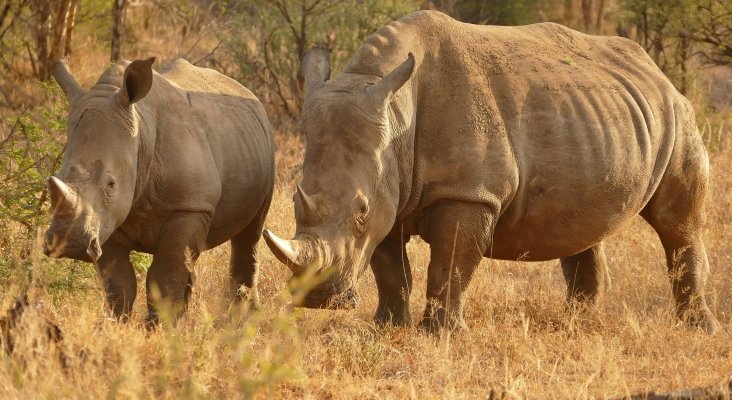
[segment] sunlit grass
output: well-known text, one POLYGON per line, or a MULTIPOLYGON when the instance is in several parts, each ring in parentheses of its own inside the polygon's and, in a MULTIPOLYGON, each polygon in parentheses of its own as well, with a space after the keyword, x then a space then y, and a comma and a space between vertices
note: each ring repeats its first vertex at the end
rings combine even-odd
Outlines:
MULTIPOLYGON (((38 255, 39 247, 27 242, 31 255, 15 254, 13 261, 25 269, 3 284, 2 306, 8 308, 16 294, 30 287, 32 300, 42 303, 26 316, 21 342, 12 356, 0 355, 0 398, 72 397, 145 398, 274 397, 297 398, 484 398, 491 389, 529 398, 590 398, 620 397, 640 392, 720 385, 732 371, 732 298, 732 251, 728 244, 732 222, 730 198, 732 165, 729 148, 715 155, 705 235, 712 270, 708 285, 709 305, 724 327, 715 337, 677 326, 662 248, 653 230, 639 218, 605 245, 613 281, 596 310, 571 315, 564 304, 565 286, 558 262, 533 263, 483 260, 467 292, 465 314, 470 330, 438 338, 414 328, 380 327, 370 320, 378 302, 372 275, 367 272, 359 283, 360 305, 353 311, 293 310, 287 284, 290 274, 260 242, 258 250, 260 306, 256 311, 232 312, 227 299, 228 244, 204 253, 196 265, 197 278, 192 301, 184 318, 176 325, 150 333, 145 330, 144 264, 139 266, 140 291, 130 324, 121 324, 108 318, 91 264, 53 261, 38 255), (41 340, 44 317, 56 322, 65 334, 58 350, 41 340), (66 366, 62 368, 58 352, 66 356, 66 366)), ((267 226, 286 236, 294 232, 292 192, 298 171, 281 171, 267 226)), ((429 247, 416 237, 407 246, 415 280, 411 309, 416 323, 424 308, 429 247)), ((293 157, 301 157, 301 147, 279 152, 279 166, 296 165, 293 157)), ((280 137, 277 142, 300 147, 298 139, 280 137)), ((140 265, 148 260, 138 257, 140 265)))

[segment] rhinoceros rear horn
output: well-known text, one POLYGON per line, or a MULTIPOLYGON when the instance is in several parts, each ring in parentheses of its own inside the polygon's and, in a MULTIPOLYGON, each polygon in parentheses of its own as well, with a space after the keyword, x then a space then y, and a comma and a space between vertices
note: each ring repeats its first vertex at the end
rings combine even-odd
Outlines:
POLYGON ((68 59, 64 58, 64 59, 57 61, 54 68, 54 77, 64 92, 70 102, 73 102, 83 95, 84 91, 74 78, 70 71, 68 64, 68 59))
POLYGON ((301 203, 304 214, 308 216, 313 216, 316 212, 316 208, 315 204, 313 200, 303 189, 299 183, 296 187, 297 189, 297 193, 301 203))
POLYGON ((389 103, 391 99, 398 89, 400 89, 410 78, 414 69, 415 63, 414 55, 410 52, 406 60, 381 80, 368 87, 367 92, 371 100, 376 103, 377 106, 382 106, 389 103))
POLYGON ((72 211, 75 207, 78 197, 74 190, 59 179, 52 175, 48 182, 51 204, 55 212, 56 211, 72 211))
POLYGON ((323 86, 325 82, 330 78, 330 61, 329 59, 331 50, 324 47, 314 47, 306 52, 303 56, 301 62, 301 74, 304 79, 305 91, 304 95, 306 100, 313 92, 323 86))
POLYGON ((124 75, 123 83, 117 96, 121 105, 126 106, 131 105, 145 97, 149 92, 152 86, 153 80, 153 73, 152 66, 155 61, 155 56, 146 60, 136 60, 129 64, 125 70, 124 75))

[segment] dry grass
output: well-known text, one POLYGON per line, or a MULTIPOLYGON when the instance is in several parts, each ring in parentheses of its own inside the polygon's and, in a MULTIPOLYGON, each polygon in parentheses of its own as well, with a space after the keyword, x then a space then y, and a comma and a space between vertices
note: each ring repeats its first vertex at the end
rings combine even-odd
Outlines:
MULTIPOLYGON (((148 334, 141 326, 144 315, 144 294, 141 289, 131 323, 124 325, 108 319, 89 264, 74 264, 88 273, 79 274, 84 285, 54 291, 44 286, 54 268, 34 251, 33 275, 38 283, 31 297, 46 304, 28 313, 22 325, 26 333, 12 358, 0 354, 0 397, 5 398, 131 398, 274 397, 297 398, 484 398, 492 387, 530 398, 597 398, 620 397, 639 392, 721 385, 732 371, 732 300, 728 294, 732 283, 732 250, 728 244, 732 222, 729 194, 732 186, 732 158, 729 149, 713 157, 712 193, 708 206, 706 237, 712 270, 708 285, 711 307, 724 327, 715 337, 676 326, 672 313, 673 304, 660 244, 654 233, 640 218, 617 236, 608 240, 606 250, 612 274, 612 286, 595 312, 572 316, 564 310, 565 285, 557 262, 530 263, 484 260, 467 293, 466 318, 472 329, 437 339, 415 329, 377 328, 370 320, 376 306, 376 288, 370 273, 365 274, 359 286, 361 302, 355 311, 292 310, 285 287, 289 273, 259 244, 261 309, 236 322, 225 299, 229 247, 223 246, 204 253, 196 267, 197 277, 192 303, 186 317, 177 325, 148 334), (62 367, 55 349, 42 343, 41 315, 50 315, 65 333, 60 350, 66 355, 66 367, 62 367)), ((280 176, 267 226, 286 235, 294 232, 291 193, 303 147, 296 137, 278 136, 280 176)), ((407 247, 414 271, 413 315, 419 316, 424 306, 425 279, 429 253, 426 243, 414 238, 407 247)), ((9 288, 4 294, 1 305, 8 307, 16 290, 9 288)))

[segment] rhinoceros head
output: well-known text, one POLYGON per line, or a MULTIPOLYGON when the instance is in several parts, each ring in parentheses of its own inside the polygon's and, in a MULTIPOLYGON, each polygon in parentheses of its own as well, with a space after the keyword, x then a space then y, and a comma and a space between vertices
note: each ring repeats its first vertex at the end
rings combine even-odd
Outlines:
POLYGON ((306 151, 303 169, 303 179, 297 188, 294 198, 297 229, 294 240, 283 240, 267 229, 263 232, 266 243, 278 259, 289 266, 297 277, 311 268, 322 276, 324 281, 308 293, 301 305, 308 307, 346 307, 354 305, 353 288, 356 279, 369 263, 373 251, 391 230, 395 220, 399 199, 398 160, 390 149, 389 142, 391 126, 387 109, 393 95, 410 78, 414 65, 413 55, 381 80, 371 76, 371 81, 344 73, 334 81, 328 81, 330 72, 327 49, 316 48, 307 52, 302 61, 302 73, 305 79, 305 100, 300 125, 306 136, 306 151))
POLYGON ((121 62, 113 66, 102 76, 96 86, 88 91, 81 88, 71 74, 65 61, 57 63, 54 76, 69 100, 68 139, 62 165, 58 174, 49 179, 48 186, 53 214, 52 222, 44 237, 46 254, 53 257, 63 257, 92 262, 101 256, 101 246, 125 219, 131 209, 136 182, 139 141, 139 121, 135 103, 147 95, 152 85, 152 66, 154 58, 142 61, 134 61, 125 67, 121 62))

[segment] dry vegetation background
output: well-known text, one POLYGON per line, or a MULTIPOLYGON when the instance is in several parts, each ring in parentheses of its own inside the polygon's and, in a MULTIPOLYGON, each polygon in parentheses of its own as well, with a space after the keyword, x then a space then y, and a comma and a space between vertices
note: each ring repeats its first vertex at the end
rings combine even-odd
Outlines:
MULTIPOLYGON (((0 303, 5 310, 19 293, 29 292, 33 304, 13 332, 16 342, 12 356, 0 351, 0 398, 472 398, 486 397, 493 387, 519 398, 617 398, 639 393, 705 386, 722 387, 732 372, 732 149, 729 140, 732 104, 732 73, 721 64, 730 63, 732 50, 702 39, 714 32, 712 22, 720 24, 732 35, 732 8, 727 1, 569 1, 444 1, 304 0, 300 1, 70 0, 52 1, 12 0, 0 5, 0 303), (110 59, 110 43, 116 36, 123 58, 158 56, 159 65, 180 56, 231 75, 255 91, 266 106, 276 131, 278 180, 267 226, 286 237, 295 231, 291 195, 299 177, 304 148, 296 127, 302 84, 296 72, 298 56, 312 44, 330 45, 337 70, 368 33, 387 21, 419 8, 437 8, 469 22, 515 24, 552 20, 590 33, 625 34, 641 42, 695 105, 700 128, 711 154, 712 172, 705 237, 711 264, 708 288, 710 306, 724 327, 715 337, 676 326, 663 251, 654 231, 639 218, 605 245, 613 282, 596 311, 578 315, 565 311, 565 285, 558 262, 533 263, 484 260, 467 293, 466 318, 471 330, 434 338, 414 328, 378 327, 370 321, 378 300, 372 275, 365 272, 359 285, 360 303, 354 311, 293 310, 286 286, 290 273, 259 243, 261 309, 242 314, 228 309, 227 297, 228 245, 204 253, 196 267, 197 278, 190 308, 178 325, 148 333, 143 329, 144 293, 140 292, 131 323, 121 325, 108 317, 92 264, 44 258, 38 238, 49 218, 44 185, 63 151, 66 103, 55 84, 49 81, 43 66, 50 58, 69 54, 73 71, 85 87, 91 86, 110 59), (43 322, 48 318, 63 330, 63 340, 56 346, 44 340, 43 322), (712 4, 718 14, 705 17, 703 6, 712 4)), ((412 310, 417 317, 423 308, 429 247, 415 238, 407 245, 415 279, 412 310)), ((149 262, 148 255, 132 255, 140 280, 149 262)))

